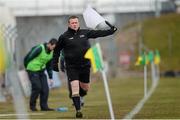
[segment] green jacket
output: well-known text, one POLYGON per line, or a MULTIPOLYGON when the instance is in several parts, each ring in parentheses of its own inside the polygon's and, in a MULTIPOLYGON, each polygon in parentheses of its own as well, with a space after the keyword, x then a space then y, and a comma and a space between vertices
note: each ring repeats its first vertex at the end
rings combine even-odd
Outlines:
POLYGON ((52 68, 51 64, 53 55, 53 51, 49 51, 46 46, 46 44, 42 44, 38 45, 32 48, 31 50, 26 56, 24 60, 24 63, 26 70, 36 72, 40 71, 44 71, 46 69, 48 73, 50 79, 52 79, 52 68))

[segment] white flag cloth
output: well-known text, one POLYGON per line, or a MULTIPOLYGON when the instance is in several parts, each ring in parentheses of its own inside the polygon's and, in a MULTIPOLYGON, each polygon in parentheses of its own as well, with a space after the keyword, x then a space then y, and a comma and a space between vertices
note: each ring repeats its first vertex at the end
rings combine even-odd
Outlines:
POLYGON ((88 6, 83 13, 83 16, 87 27, 90 28, 94 29, 98 26, 97 25, 105 21, 105 19, 98 13, 90 6, 88 6))

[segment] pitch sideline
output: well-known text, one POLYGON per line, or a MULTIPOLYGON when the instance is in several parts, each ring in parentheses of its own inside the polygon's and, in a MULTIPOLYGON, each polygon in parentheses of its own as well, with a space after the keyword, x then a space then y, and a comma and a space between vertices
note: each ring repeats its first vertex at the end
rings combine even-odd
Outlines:
POLYGON ((0 114, 0 117, 4 117, 15 116, 23 116, 36 115, 43 115, 45 113, 29 113, 27 114, 0 114))
POLYGON ((158 79, 157 82, 153 85, 151 87, 149 91, 148 92, 146 97, 143 97, 143 99, 141 99, 137 105, 132 109, 132 111, 127 114, 123 119, 132 119, 134 116, 135 115, 141 110, 145 103, 151 96, 158 84, 158 79))

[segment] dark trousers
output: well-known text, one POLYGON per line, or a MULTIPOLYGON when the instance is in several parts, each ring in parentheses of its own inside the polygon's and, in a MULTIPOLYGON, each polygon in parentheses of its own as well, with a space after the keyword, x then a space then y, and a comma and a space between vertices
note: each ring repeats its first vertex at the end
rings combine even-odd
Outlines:
POLYGON ((29 78, 31 83, 32 89, 31 88, 30 104, 30 109, 36 108, 36 103, 37 99, 39 96, 40 94, 40 105, 41 109, 47 109, 48 107, 47 101, 48 102, 49 89, 46 75, 45 75, 44 71, 38 72, 27 71, 28 73, 29 78))

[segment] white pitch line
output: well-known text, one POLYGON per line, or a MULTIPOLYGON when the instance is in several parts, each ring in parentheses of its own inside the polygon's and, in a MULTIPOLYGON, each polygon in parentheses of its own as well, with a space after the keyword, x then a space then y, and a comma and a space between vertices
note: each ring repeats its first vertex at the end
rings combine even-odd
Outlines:
POLYGON ((0 114, 0 117, 4 117, 15 116, 22 116, 35 115, 43 115, 45 113, 30 113, 28 114, 0 114))
POLYGON ((152 86, 148 92, 146 97, 143 97, 142 101, 141 99, 140 101, 134 108, 133 110, 126 115, 123 119, 132 119, 134 115, 135 115, 141 110, 145 103, 150 97, 154 91, 156 87, 158 83, 156 83, 156 85, 152 86))

